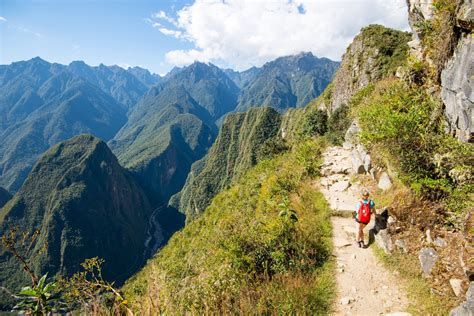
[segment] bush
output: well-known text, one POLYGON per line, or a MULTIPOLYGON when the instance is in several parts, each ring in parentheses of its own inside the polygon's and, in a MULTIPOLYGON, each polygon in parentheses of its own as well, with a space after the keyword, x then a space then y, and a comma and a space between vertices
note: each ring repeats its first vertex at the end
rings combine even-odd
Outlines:
POLYGON ((319 135, 324 135, 327 131, 327 125, 328 117, 326 112, 321 110, 313 109, 315 108, 310 108, 308 113, 306 113, 301 127, 300 134, 303 137, 313 137, 319 135))
POLYGON ((474 149, 471 144, 464 144, 444 133, 442 122, 436 114, 440 112, 440 103, 436 101, 423 90, 396 80, 388 80, 379 83, 371 94, 365 97, 355 109, 354 113, 358 118, 362 131, 360 135, 362 141, 367 146, 379 150, 375 154, 386 160, 400 172, 401 179, 419 194, 431 200, 443 202, 451 212, 460 213, 471 205, 472 183, 474 149), (463 197, 459 192, 467 192, 463 197), (456 195, 456 202, 452 199, 456 195))
POLYGON ((346 105, 342 105, 334 111, 328 120, 328 131, 326 136, 330 142, 335 145, 342 145, 344 139, 345 133, 351 124, 351 120, 349 116, 349 107, 346 105))

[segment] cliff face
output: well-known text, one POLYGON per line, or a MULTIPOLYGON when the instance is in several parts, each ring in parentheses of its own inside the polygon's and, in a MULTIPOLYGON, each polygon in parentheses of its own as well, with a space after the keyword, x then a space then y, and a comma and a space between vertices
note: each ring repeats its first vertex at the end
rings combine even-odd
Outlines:
POLYGON ((357 35, 344 54, 340 68, 337 72, 331 84, 326 92, 327 98, 320 106, 326 109, 331 113, 342 105, 347 104, 350 98, 360 89, 366 86, 370 83, 388 76, 395 75, 397 68, 405 62, 408 51, 408 47, 407 43, 410 37, 408 33, 391 29, 378 25, 372 25, 362 29, 361 33, 357 35))
MULTIPOLYGON (((106 278, 120 282, 130 276, 143 262, 144 245, 151 208, 145 193, 129 173, 119 165, 117 160, 105 143, 90 135, 81 135, 57 145, 47 151, 36 165, 19 191, 0 212, 0 233, 2 234, 13 227, 19 227, 20 231, 32 233, 39 229, 40 233, 34 252, 38 252, 46 241, 47 249, 41 254, 34 257, 31 264, 40 276, 42 273, 69 275, 80 269, 80 264, 87 258, 98 256, 105 259, 104 273, 106 278)), ((7 253, 0 253, 0 283, 12 289, 24 283, 25 274, 18 267, 18 262, 7 253)))
POLYGON ((409 17, 410 25, 413 31, 413 39, 410 43, 412 54, 420 60, 424 60, 436 69, 441 92, 441 98, 445 107, 446 131, 462 141, 472 141, 474 132, 473 122, 474 94, 474 39, 473 35, 474 25, 474 12, 472 0, 462 0, 449 2, 409 0, 407 3, 409 7, 409 17))

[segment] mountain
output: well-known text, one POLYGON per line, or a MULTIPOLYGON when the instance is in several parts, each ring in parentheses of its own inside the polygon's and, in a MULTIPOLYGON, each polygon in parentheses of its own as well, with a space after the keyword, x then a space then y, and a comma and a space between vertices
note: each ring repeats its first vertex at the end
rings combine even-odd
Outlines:
POLYGON ((170 205, 186 214, 187 221, 194 219, 202 213, 217 193, 226 188, 239 178, 257 162, 257 150, 264 142, 278 135, 281 119, 280 114, 272 108, 264 107, 260 108, 254 108, 244 113, 235 113, 227 115, 219 131, 218 137, 205 157, 193 164, 182 191, 171 199, 170 205))
MULTIPOLYGON (((23 119, 16 122, 0 132, 0 136, 7 141, 0 143, 0 184, 11 191, 16 191, 21 185, 39 156, 48 148, 61 141, 82 133, 90 133, 105 140, 110 140, 126 121, 126 108, 111 97, 95 86, 66 72, 62 72, 52 77, 39 87, 34 94, 36 99, 42 101, 37 108, 30 107, 30 113, 23 119)), ((18 107, 13 107, 9 114, 22 113, 18 107)))
POLYGON ((117 156, 121 164, 130 170, 140 181, 146 189, 154 205, 166 202, 171 195, 179 191, 183 185, 192 163, 202 157, 211 145, 215 137, 215 129, 207 111, 191 98, 187 92, 181 89, 170 88, 165 90, 156 98, 144 98, 143 102, 152 102, 139 104, 136 109, 141 111, 133 111, 129 120, 110 143, 111 148, 117 156), (163 99, 170 103, 162 103, 163 99))
POLYGON ((196 62, 188 67, 177 69, 148 91, 130 113, 128 122, 119 132, 110 143, 111 147, 122 165, 130 169, 147 189, 154 204, 167 203, 170 196, 178 192, 182 187, 193 162, 203 157, 212 144, 217 130, 214 121, 221 116, 234 109, 237 99, 238 88, 220 69, 213 65, 196 62))
POLYGON ((227 76, 241 89, 249 82, 253 80, 258 73, 260 72, 260 68, 254 67, 253 67, 241 72, 235 71, 231 69, 225 69, 224 71, 227 76))
POLYGON ((11 199, 12 195, 7 191, 1 187, 0 188, 0 208, 2 207, 11 199))
POLYGON ((152 74, 146 69, 136 66, 134 67, 128 67, 127 71, 144 84, 149 87, 153 86, 161 80, 161 77, 157 74, 152 74))
MULTIPOLYGON (((138 99, 148 90, 148 86, 135 77, 132 73, 117 66, 107 67, 103 65, 92 67, 80 61, 73 62, 68 66, 47 62, 37 57, 30 60, 0 66, 0 135, 5 141, 0 144, 0 185, 13 192, 21 186, 29 171, 41 153, 56 143, 82 133, 90 133, 107 141, 112 138, 125 122, 127 109, 135 104, 138 99)), ((134 71, 146 76, 146 69, 135 69, 134 71)))
POLYGON ((340 63, 324 58, 318 58, 309 53, 302 53, 297 55, 282 57, 267 63, 255 74, 253 79, 247 82, 240 95, 236 111, 245 111, 251 107, 260 106, 270 106, 280 111, 284 111, 289 108, 296 107, 301 107, 305 105, 320 94, 330 82, 340 63))
POLYGON ((98 87, 103 91, 128 108, 132 108, 148 89, 148 85, 143 83, 130 72, 118 66, 111 66, 109 67, 102 64, 96 67, 92 67, 86 64, 82 61, 73 61, 67 68, 68 71, 75 75, 84 79, 90 83, 98 87))
POLYGON ((237 103, 239 89, 236 85, 221 69, 210 63, 193 62, 195 63, 181 69, 177 68, 172 70, 156 88, 152 88, 158 92, 166 87, 183 87, 190 95, 197 102, 206 109, 214 120, 216 120, 225 114, 233 110, 237 103))
MULTIPOLYGON (((0 234, 7 232, 9 228, 17 227, 23 232, 31 233, 40 228, 40 234, 32 253, 38 252, 46 241, 47 249, 29 263, 40 275, 46 272, 51 276, 56 274, 69 275, 79 270, 80 264, 84 259, 97 256, 105 259, 104 275, 108 280, 123 281, 133 273, 143 262, 144 244, 147 232, 148 220, 152 210, 144 192, 129 172, 120 166, 116 158, 104 142, 90 135, 80 135, 56 145, 46 152, 32 170, 24 184, 7 205, 0 212, 0 234)), ((0 253, 0 283, 11 290, 27 283, 26 275, 18 266, 18 262, 9 253, 0 253)))

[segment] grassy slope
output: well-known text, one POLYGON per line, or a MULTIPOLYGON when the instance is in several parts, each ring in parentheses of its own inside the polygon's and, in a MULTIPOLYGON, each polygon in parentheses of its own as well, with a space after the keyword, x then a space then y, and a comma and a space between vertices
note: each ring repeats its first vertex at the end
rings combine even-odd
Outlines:
POLYGON ((330 241, 329 209, 323 197, 310 186, 310 180, 318 166, 318 158, 324 145, 319 142, 309 141, 299 145, 289 152, 275 158, 261 162, 232 187, 216 196, 201 217, 187 225, 184 229, 173 236, 170 241, 143 270, 127 282, 124 288, 134 310, 141 313, 162 311, 171 314, 212 312, 231 313, 258 313, 271 312, 325 314, 329 312, 334 291, 330 253, 331 248, 330 241), (293 222, 289 217, 295 211, 299 221, 293 222))

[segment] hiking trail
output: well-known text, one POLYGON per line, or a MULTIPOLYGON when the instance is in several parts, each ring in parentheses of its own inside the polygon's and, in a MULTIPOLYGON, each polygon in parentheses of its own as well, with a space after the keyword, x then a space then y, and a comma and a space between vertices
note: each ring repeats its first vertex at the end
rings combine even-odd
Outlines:
MULTIPOLYGON (((333 230, 334 255, 336 259, 337 271, 337 298, 335 302, 334 315, 411 315, 403 312, 407 309, 409 302, 405 292, 398 282, 396 274, 389 271, 377 259, 371 248, 360 248, 355 245, 356 224, 351 215, 360 199, 360 192, 363 186, 357 178, 353 171, 351 159, 351 151, 342 147, 329 147, 323 155, 323 163, 321 169, 321 177, 317 186, 327 200, 333 210, 340 215, 333 215, 331 219, 333 230)), ((365 243, 367 243, 369 229, 374 225, 374 217, 364 231, 365 243)))

